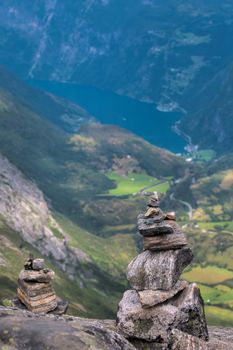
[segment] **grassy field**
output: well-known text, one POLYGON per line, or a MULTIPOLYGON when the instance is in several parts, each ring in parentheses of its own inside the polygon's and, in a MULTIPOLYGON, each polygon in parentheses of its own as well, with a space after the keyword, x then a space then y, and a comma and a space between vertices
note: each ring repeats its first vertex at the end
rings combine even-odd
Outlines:
POLYGON ((197 159, 201 161, 208 162, 206 161, 210 161, 215 157, 216 153, 214 150, 210 149, 207 149, 203 150, 199 150, 197 154, 197 159))
POLYGON ((233 311, 227 309, 214 306, 211 306, 207 305, 205 309, 208 325, 219 325, 227 327, 232 327, 233 325, 233 311))
POLYGON ((193 268, 189 271, 184 273, 183 276, 186 279, 191 282, 196 282, 203 283, 209 285, 214 285, 219 284, 227 280, 232 279, 233 279, 233 271, 230 271, 226 269, 218 267, 219 266, 210 266, 204 267, 198 266, 193 268))
POLYGON ((126 195, 136 194, 144 188, 151 186, 148 190, 148 191, 152 191, 167 192, 169 188, 169 182, 165 180, 163 184, 159 184, 161 181, 155 178, 145 174, 130 174, 126 176, 121 176, 115 173, 115 172, 111 172, 107 174, 108 178, 116 182, 116 188, 109 190, 109 194, 117 196, 126 195), (158 183, 158 185, 155 184, 158 183))
POLYGON ((220 228, 224 228, 226 230, 232 231, 233 233, 233 221, 221 221, 217 222, 198 222, 198 226, 199 225, 201 229, 209 230, 213 230, 218 227, 220 228))

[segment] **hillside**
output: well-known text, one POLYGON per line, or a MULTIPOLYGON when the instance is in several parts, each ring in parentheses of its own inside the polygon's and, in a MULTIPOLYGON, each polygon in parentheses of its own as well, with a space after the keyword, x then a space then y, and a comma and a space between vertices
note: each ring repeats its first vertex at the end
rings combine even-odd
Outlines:
POLYGON ((232 168, 231 155, 214 160, 202 162, 198 161, 193 169, 193 172, 172 187, 166 199, 166 205, 170 204, 177 210, 180 223, 182 224, 189 237, 190 242, 194 248, 194 260, 192 268, 184 274, 184 278, 199 283, 206 305, 207 318, 210 324, 233 325, 233 302, 232 283, 233 279, 232 250, 232 234, 233 230, 232 201, 233 195, 232 168), (191 220, 187 214, 191 207, 191 220), (173 192, 173 201, 169 200, 173 192))
MULTIPOLYGON (((125 267, 136 253, 135 230, 135 219, 144 202, 140 191, 149 184, 156 189, 159 183, 166 184, 164 189, 166 192, 170 176, 182 176, 186 163, 180 158, 169 152, 151 145, 140 138, 118 127, 101 125, 88 118, 86 123, 82 123, 74 134, 70 133, 60 121, 60 115, 55 112, 61 107, 59 99, 37 91, 38 101, 44 102, 36 106, 30 98, 34 91, 4 70, 5 84, 2 78, 0 93, 1 106, 0 111, 0 169, 1 259, 0 274, 5 287, 1 289, 1 298, 15 294, 17 276, 24 260, 31 250, 37 255, 43 255, 55 270, 58 276, 55 283, 57 294, 71 301, 71 312, 79 315, 107 317, 115 313, 117 303, 126 283, 124 276, 125 267), (130 193, 121 193, 118 182, 129 177, 133 188, 137 189, 137 196, 130 193), (50 116, 57 100, 59 105, 54 112, 58 119, 53 119, 43 113, 44 106, 50 105, 50 116), (110 192, 115 189, 120 193, 114 194, 110 192)), ((66 111, 80 110, 74 105, 71 110, 68 102, 66 111)), ((62 100, 62 107, 66 103, 62 100)))
MULTIPOLYGON (((67 133, 64 126, 60 122, 60 116, 53 110, 58 119, 48 117, 45 121, 45 114, 39 113, 40 107, 43 111, 45 103, 35 108, 33 103, 25 104, 26 92, 29 92, 28 101, 34 92, 23 83, 4 72, 5 81, 11 81, 15 91, 2 81, 2 88, 0 92, 1 101, 0 120, 0 151, 28 177, 36 181, 39 187, 51 201, 54 209, 67 215, 77 222, 82 223, 86 222, 83 203, 101 194, 107 194, 109 189, 114 188, 114 182, 104 174, 115 169, 115 163, 124 162, 129 155, 134 165, 131 171, 148 174, 153 177, 179 176, 184 170, 185 165, 182 159, 169 152, 152 146, 143 140, 124 130, 111 126, 103 127, 92 122, 87 118, 88 123, 82 126, 78 135, 67 133), (106 141, 100 142, 100 136, 106 141), (114 142, 119 137, 121 141, 114 142)), ((37 95, 42 96, 41 100, 48 96, 38 90, 37 95)), ((49 96, 49 102, 55 103, 56 99, 49 96)), ((69 112, 69 102, 66 108, 69 112)))
POLYGON ((190 135, 194 144, 198 144, 201 149, 206 148, 213 149, 222 154, 233 152, 233 101, 232 97, 233 91, 232 87, 233 81, 233 67, 232 62, 214 79, 213 79, 207 87, 203 87, 199 95, 205 96, 206 100, 203 107, 198 104, 199 108, 195 110, 195 112, 191 113, 184 117, 181 123, 181 129, 190 135), (213 91, 213 86, 215 87, 213 91))
POLYGON ((214 1, 206 3, 180 0, 173 0, 169 2, 150 0, 127 1, 97 0, 79 3, 75 3, 71 0, 50 2, 37 0, 29 4, 3 0, 0 6, 0 28, 2 39, 0 46, 0 62, 15 70, 24 78, 29 77, 46 80, 65 81, 103 88, 146 101, 158 102, 159 108, 163 110, 175 109, 179 106, 190 110, 193 98, 205 84, 228 63, 232 56, 231 38, 233 29, 231 20, 233 8, 230 0, 221 3, 214 1))

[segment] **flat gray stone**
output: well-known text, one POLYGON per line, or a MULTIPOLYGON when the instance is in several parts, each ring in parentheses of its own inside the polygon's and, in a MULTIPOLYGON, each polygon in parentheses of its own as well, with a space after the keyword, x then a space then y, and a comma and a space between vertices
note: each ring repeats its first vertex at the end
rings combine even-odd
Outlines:
POLYGON ((168 250, 159 252, 155 251, 156 252, 147 250, 140 254, 132 260, 127 269, 127 278, 132 288, 140 291, 148 289, 153 290, 163 290, 167 291, 171 289, 175 285, 179 278, 184 268, 189 265, 193 258, 192 250, 186 247, 181 249, 175 250, 168 250))
POLYGON ((185 246, 187 246, 188 242, 186 237, 184 233, 180 233, 166 234, 154 236, 147 236, 143 238, 143 246, 145 250, 159 251, 164 250, 172 250, 181 248, 185 246))
POLYGON ((165 216, 164 214, 163 214, 148 218, 143 215, 139 215, 138 220, 138 229, 140 233, 144 236, 151 236, 163 234, 170 234, 174 232, 173 226, 170 224, 171 220, 164 220, 165 216))
POLYGON ((138 292, 141 304, 143 308, 147 308, 152 307, 174 297, 176 294, 188 287, 188 282, 183 280, 179 280, 174 286, 171 290, 167 291, 158 290, 156 291, 152 290, 148 290, 140 291, 138 292))
POLYGON ((22 270, 19 275, 19 280, 22 280, 28 282, 48 283, 54 278, 55 274, 52 270, 46 270, 46 272, 45 272, 42 270, 38 271, 34 270, 22 270))

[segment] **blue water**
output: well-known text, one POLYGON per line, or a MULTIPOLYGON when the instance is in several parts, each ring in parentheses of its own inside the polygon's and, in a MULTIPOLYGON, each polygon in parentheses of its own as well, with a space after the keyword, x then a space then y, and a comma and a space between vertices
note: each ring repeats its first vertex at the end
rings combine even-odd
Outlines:
POLYGON ((51 92, 56 95, 66 98, 78 104, 103 123, 108 124, 114 124, 125 128, 142 137, 154 145, 165 148, 176 153, 181 153, 184 151, 185 141, 179 136, 174 133, 171 128, 174 123, 181 118, 181 114, 176 112, 159 112, 154 104, 140 102, 134 99, 116 94, 111 92, 91 87, 81 86, 74 84, 61 83, 45 81, 32 81, 28 82, 33 86, 51 92))

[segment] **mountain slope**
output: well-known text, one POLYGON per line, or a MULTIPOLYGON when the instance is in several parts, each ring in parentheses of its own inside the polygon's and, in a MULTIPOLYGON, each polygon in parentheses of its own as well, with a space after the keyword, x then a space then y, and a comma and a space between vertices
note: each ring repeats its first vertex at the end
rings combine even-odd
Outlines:
POLYGON ((222 154, 226 153, 233 152, 233 87, 233 65, 232 63, 225 68, 220 77, 211 83, 206 89, 202 89, 201 93, 209 99, 205 103, 205 108, 200 108, 193 113, 188 114, 181 122, 181 129, 188 133, 191 136, 193 143, 198 144, 200 148, 207 148, 213 149, 222 154), (213 94, 212 87, 217 84, 213 94))
MULTIPOLYGON (((34 91, 23 83, 4 72, 5 79, 2 80, 2 88, 0 92, 0 151, 29 178, 34 180, 49 199, 56 210, 65 214, 86 227, 85 213, 83 211, 85 202, 91 201, 96 195, 107 194, 109 189, 115 187, 114 183, 104 172, 111 171, 115 161, 127 158, 127 156, 132 156, 132 160, 138 164, 138 171, 157 177, 178 176, 184 171, 185 164, 182 159, 169 152, 152 146, 143 140, 126 131, 112 126, 106 127, 96 124, 87 119, 88 122, 79 128, 79 137, 75 134, 69 134, 65 131, 66 127, 60 123, 60 117, 46 120, 43 111, 44 105, 46 111, 46 104, 41 104, 34 109, 34 104, 30 102, 26 105, 28 91, 28 102, 34 91), (118 136, 122 140, 122 144, 114 141, 118 136), (9 81, 11 81, 14 91, 10 87, 9 81), (105 143, 100 140, 100 136, 105 139, 105 143), (41 108, 42 112, 38 114, 41 108)), ((42 92, 36 91, 37 96, 42 96, 37 102, 49 98, 49 104, 52 98, 55 104, 56 100, 51 97, 48 97, 42 92)), ((60 107, 60 99, 57 106, 60 107)), ((69 110, 69 104, 65 107, 69 110)))
MULTIPOLYGON (((31 250, 37 255, 43 255, 56 270, 59 279, 55 283, 58 294, 71 300, 72 309, 77 314, 107 317, 115 312, 118 300, 125 286, 124 272, 128 263, 136 254, 135 230, 134 225, 137 214, 144 203, 143 199, 139 194, 126 199, 110 195, 109 191, 118 185, 109 174, 115 171, 122 177, 135 175, 151 181, 167 181, 168 176, 182 176, 185 168, 184 161, 170 152, 154 147, 140 138, 120 128, 98 124, 87 117, 87 122, 81 124, 75 133, 67 132, 66 125, 60 123, 60 114, 56 115, 58 122, 50 117, 53 111, 52 103, 59 103, 57 108, 61 108, 60 101, 37 90, 38 101, 36 105, 30 98, 34 91, 5 71, 1 82, 0 95, 0 202, 2 248, 1 253, 1 275, 6 286, 2 292, 1 297, 6 293, 14 294, 17 276, 24 257, 31 250), (52 107, 48 116, 43 112, 48 103, 52 107), (103 302, 109 294, 108 301, 103 302)), ((68 104, 67 110, 79 109, 68 104)))
POLYGON ((85 85, 90 85, 117 92, 147 101, 158 101, 161 109, 177 108, 179 102, 182 107, 189 108, 192 103, 187 97, 192 97, 220 70, 226 65, 233 54, 231 40, 233 29, 231 18, 233 9, 231 0, 220 3, 216 1, 205 3, 201 2, 173 0, 169 2, 150 0, 125 1, 101 0, 74 2, 70 0, 64 1, 35 1, 29 4, 21 3, 15 0, 3 0, 0 6, 1 32, 2 40, 0 46, 0 61, 18 72, 24 77, 29 76, 45 80, 69 81, 85 85))

